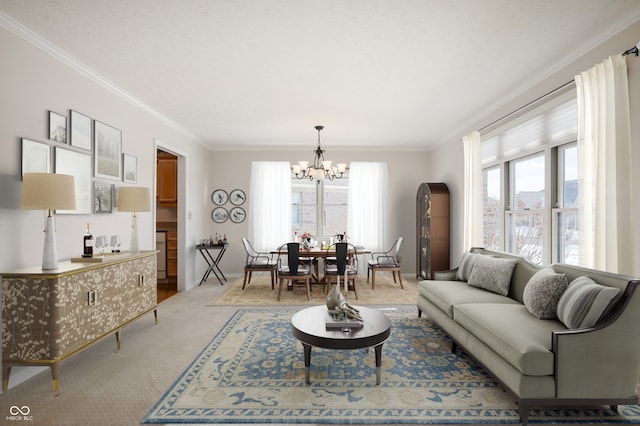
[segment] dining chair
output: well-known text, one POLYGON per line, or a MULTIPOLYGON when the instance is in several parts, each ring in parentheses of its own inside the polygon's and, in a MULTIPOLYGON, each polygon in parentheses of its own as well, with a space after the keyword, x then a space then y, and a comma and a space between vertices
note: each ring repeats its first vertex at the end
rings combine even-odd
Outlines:
POLYGON ((357 288, 356 284, 358 276, 357 275, 357 264, 358 260, 356 254, 355 255, 356 249, 352 244, 344 242, 335 244, 335 263, 325 263, 324 272, 324 283, 327 287, 327 291, 330 290, 332 283, 337 281, 339 277, 347 277, 347 291, 353 291, 356 299, 358 298, 357 293, 357 288), (351 251, 352 255, 349 254, 351 251))
POLYGON ((403 237, 399 237, 390 249, 385 252, 371 252, 372 259, 368 261, 367 278, 367 284, 369 281, 370 272, 372 277, 372 289, 375 289, 375 275, 377 271, 388 271, 392 272, 394 283, 396 283, 396 273, 402 290, 404 288, 402 282, 399 252, 403 241, 403 237))
POLYGON ((272 254, 264 252, 259 252, 255 250, 250 242, 246 237, 242 237, 242 241, 246 254, 246 258, 244 270, 244 279, 242 289, 244 290, 246 285, 250 283, 252 277, 252 273, 256 271, 265 271, 270 272, 271 278, 271 286, 274 291, 278 262, 274 259, 272 254))
POLYGON ((278 302, 280 299, 284 281, 286 280, 290 281, 292 286, 300 282, 304 282, 306 287, 307 299, 310 300, 310 294, 311 290, 310 286, 311 276, 311 265, 300 262, 300 244, 296 242, 283 244, 278 250, 279 253, 278 258, 278 275, 279 285, 277 298, 278 302), (286 252, 287 264, 282 266, 281 257, 285 257, 283 253, 286 246, 286 252))
MULTIPOLYGON (((319 274, 319 259, 316 257, 305 255, 306 254, 304 250, 304 246, 303 244, 302 254, 299 258, 301 264, 308 265, 312 267, 312 282, 319 282, 318 272, 319 274)), ((315 238, 312 234, 309 238, 310 242, 316 239, 315 238)))

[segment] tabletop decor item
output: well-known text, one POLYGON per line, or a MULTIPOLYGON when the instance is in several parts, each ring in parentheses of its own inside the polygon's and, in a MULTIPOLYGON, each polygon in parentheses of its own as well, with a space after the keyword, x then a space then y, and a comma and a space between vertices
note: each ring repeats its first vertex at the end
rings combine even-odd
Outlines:
POLYGON ((46 223, 43 252, 42 265, 42 270, 50 270, 58 268, 58 263, 53 211, 59 209, 68 209, 73 210, 76 206, 74 176, 64 174, 42 173, 26 173, 23 178, 22 199, 22 208, 26 210, 44 210, 48 212, 46 223))
POLYGON ((140 251, 138 243, 137 222, 137 212, 147 212, 151 211, 150 196, 150 189, 147 187, 140 187, 129 186, 125 187, 120 187, 118 193, 118 211, 132 212, 132 218, 130 252, 136 253, 140 251))
POLYGON ((328 314, 325 319, 326 327, 329 328, 339 328, 344 330, 348 330, 362 326, 363 319, 358 310, 348 303, 340 291, 340 281, 338 276, 336 281, 326 298, 326 305, 328 310, 328 314))

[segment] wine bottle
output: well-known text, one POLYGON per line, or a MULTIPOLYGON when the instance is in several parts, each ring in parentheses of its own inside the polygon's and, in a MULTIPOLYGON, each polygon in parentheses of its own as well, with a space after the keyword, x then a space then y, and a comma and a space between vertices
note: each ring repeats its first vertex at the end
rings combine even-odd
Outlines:
POLYGON ((94 240, 92 235, 90 232, 89 222, 86 226, 86 231, 83 237, 83 252, 82 257, 89 258, 93 256, 93 252, 94 240))

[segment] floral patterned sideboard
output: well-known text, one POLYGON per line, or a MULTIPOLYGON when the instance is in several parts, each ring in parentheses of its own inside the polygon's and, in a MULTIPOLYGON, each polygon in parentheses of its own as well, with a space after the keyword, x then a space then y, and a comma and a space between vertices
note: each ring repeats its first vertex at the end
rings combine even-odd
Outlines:
POLYGON ((115 333, 118 350, 120 346, 120 329, 128 323, 153 310, 157 324, 157 251, 144 251, 139 253, 124 253, 113 255, 105 255, 101 262, 60 262, 58 270, 42 271, 39 267, 29 268, 2 274, 2 339, 3 391, 8 389, 11 367, 15 365, 43 365, 51 367, 54 392, 59 386, 59 362, 108 334, 115 333))

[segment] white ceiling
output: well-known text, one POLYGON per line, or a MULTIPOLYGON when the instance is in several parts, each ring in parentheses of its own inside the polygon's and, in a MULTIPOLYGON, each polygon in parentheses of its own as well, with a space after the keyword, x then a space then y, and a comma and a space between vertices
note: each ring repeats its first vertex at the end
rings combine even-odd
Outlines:
POLYGON ((314 125, 323 124, 322 145, 329 147, 363 147, 388 146, 423 149, 463 135, 464 125, 538 82, 549 73, 640 18, 640 0, 75 0, 0 0, 0 11, 78 61, 212 148, 279 147, 313 147, 318 139, 314 125))

